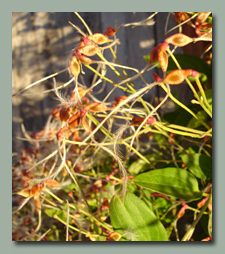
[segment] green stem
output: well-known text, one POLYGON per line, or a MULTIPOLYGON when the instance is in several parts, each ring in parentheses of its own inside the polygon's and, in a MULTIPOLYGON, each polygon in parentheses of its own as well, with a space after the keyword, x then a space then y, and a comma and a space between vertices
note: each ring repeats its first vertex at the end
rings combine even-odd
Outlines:
MULTIPOLYGON (((150 162, 140 153, 134 148, 132 147, 131 149, 141 158, 147 163, 150 164, 150 162)), ((107 133, 108 131, 102 126, 101 128, 100 126, 101 131, 108 137, 111 139, 112 139, 112 134, 107 133)), ((100 125, 99 124, 99 122, 91 115, 87 114, 88 117, 93 121, 96 126, 100 125)), ((121 143, 130 148, 130 145, 127 143, 123 141, 121 141, 121 143)))
POLYGON ((191 237, 197 224, 203 215, 208 206, 212 199, 212 192, 211 194, 204 206, 202 208, 196 219, 194 221, 191 226, 188 230, 184 236, 181 241, 188 241, 191 237))
POLYGON ((188 136, 194 138, 202 138, 202 134, 203 136, 202 132, 201 134, 188 133, 188 132, 179 131, 169 128, 164 125, 160 124, 162 123, 156 122, 155 125, 157 125, 163 129, 169 132, 180 135, 184 136, 188 136))
MULTIPOLYGON (((113 85, 116 86, 118 85, 111 80, 102 75, 93 68, 91 66, 87 65, 85 65, 85 66, 96 74, 103 79, 107 81, 113 85)), ((133 93, 131 91, 127 90, 127 88, 120 86, 118 86, 118 87, 126 92, 133 93)))
POLYGON ((212 108, 209 104, 204 91, 200 82, 199 78, 196 78, 196 83, 203 98, 203 100, 205 104, 212 114, 212 108))
MULTIPOLYGON (((208 129, 210 129, 210 127, 203 121, 192 111, 178 100, 171 94, 168 96, 177 104, 188 112, 204 126, 208 129)), ((163 91, 167 92, 167 89, 164 84, 161 84, 161 87, 165 90, 163 91)))

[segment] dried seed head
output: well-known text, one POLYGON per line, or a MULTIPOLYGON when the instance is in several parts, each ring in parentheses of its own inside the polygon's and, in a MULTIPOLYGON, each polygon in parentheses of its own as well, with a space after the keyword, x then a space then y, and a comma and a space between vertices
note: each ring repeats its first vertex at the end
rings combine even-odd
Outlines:
MULTIPOLYGON (((189 19, 189 17, 187 13, 183 12, 176 12, 174 16, 175 19, 179 24, 189 19)), ((192 22, 190 21, 188 21, 187 24, 192 25, 192 22)))
POLYGON ((113 36, 116 32, 118 30, 112 27, 107 27, 104 34, 106 36, 112 37, 110 36, 113 36))
POLYGON ((194 41, 193 40, 193 39, 181 33, 178 33, 169 37, 165 40, 166 43, 171 44, 175 46, 182 47, 194 41))

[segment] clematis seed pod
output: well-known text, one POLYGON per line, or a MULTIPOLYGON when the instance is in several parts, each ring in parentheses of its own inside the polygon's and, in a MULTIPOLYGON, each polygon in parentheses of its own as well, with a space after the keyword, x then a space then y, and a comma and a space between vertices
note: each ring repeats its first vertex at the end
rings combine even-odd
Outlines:
POLYGON ((80 73, 80 66, 78 61, 76 57, 74 56, 73 56, 71 61, 70 64, 70 70, 72 74, 74 77, 78 77, 78 76, 80 73))
POLYGON ((61 128, 57 134, 57 140, 59 141, 63 140, 64 136, 66 138, 68 138, 72 135, 72 131, 68 128, 70 127, 64 126, 66 127, 61 128))
POLYGON ((86 56, 93 56, 97 53, 101 51, 102 49, 97 46, 93 44, 89 44, 91 45, 87 45, 83 47, 78 48, 77 51, 77 52, 86 56))
POLYGON ((185 46, 190 43, 193 42, 193 39, 181 33, 177 33, 177 34, 171 36, 166 39, 165 40, 166 43, 171 44, 175 46, 181 47, 185 46))
POLYGON ((75 128, 79 125, 80 119, 80 111, 77 112, 77 113, 72 116, 69 120, 69 128, 72 129, 70 128, 75 128))
MULTIPOLYGON (((174 16, 174 17, 178 24, 179 24, 189 19, 189 15, 188 17, 187 13, 183 12, 176 12, 174 16)), ((192 22, 189 20, 187 23, 187 24, 192 25, 192 22)))
POLYGON ((93 63, 94 63, 94 61, 87 57, 81 54, 77 51, 74 51, 73 54, 73 56, 75 56, 79 62, 80 62, 85 65, 89 65, 93 63))
POLYGON ((198 26, 198 25, 203 23, 205 20, 206 22, 206 20, 210 14, 212 12, 203 12, 199 14, 195 22, 195 25, 198 26))
POLYGON ((106 36, 112 37, 116 32, 118 30, 112 27, 107 27, 104 34, 106 36))
POLYGON ((64 125, 70 117, 70 108, 67 108, 67 106, 64 106, 60 111, 59 115, 60 113, 60 119, 62 123, 62 125, 64 125))
POLYGON ((107 110, 109 110, 109 108, 105 105, 101 103, 95 102, 92 103, 88 105, 83 108, 85 111, 90 111, 95 113, 99 112, 103 112, 107 110))
POLYGON ((168 65, 168 56, 166 52, 166 50, 169 46, 168 43, 164 42, 164 43, 158 45, 154 48, 151 50, 150 55, 150 59, 149 64, 155 63, 155 62, 159 61, 159 63, 164 73, 167 69, 168 65))
POLYGON ((164 43, 160 45, 158 52, 158 60, 160 65, 163 72, 166 72, 168 65, 168 56, 166 52, 166 48, 167 49, 169 45, 166 43, 164 43))
POLYGON ((194 76, 192 77, 197 78, 199 74, 198 73, 197 71, 194 71, 190 69, 185 69, 187 70, 174 70, 169 73, 163 80, 163 83, 166 83, 172 85, 177 85, 183 82, 187 76, 194 76))
POLYGON ((107 37, 107 36, 100 33, 95 33, 97 34, 89 35, 88 38, 89 39, 96 44, 99 45, 109 42, 113 41, 107 37))

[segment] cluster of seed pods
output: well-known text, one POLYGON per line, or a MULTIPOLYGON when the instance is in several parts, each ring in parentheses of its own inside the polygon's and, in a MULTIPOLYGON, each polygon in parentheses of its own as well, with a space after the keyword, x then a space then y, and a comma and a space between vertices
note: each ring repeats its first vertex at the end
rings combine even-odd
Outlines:
POLYGON ((104 47, 100 47, 98 46, 110 42, 114 41, 108 38, 114 35, 116 31, 117 30, 111 27, 107 27, 106 30, 104 34, 98 33, 93 34, 81 39, 81 41, 79 45, 73 53, 73 55, 72 59, 70 63, 70 68, 71 74, 75 77, 79 76, 80 70, 80 66, 81 64, 88 65, 95 62, 93 60, 88 57, 90 57, 95 55, 105 48, 104 47))
MULTIPOLYGON (((166 51, 169 47, 169 44, 172 44, 174 46, 181 47, 185 46, 195 40, 181 33, 177 33, 169 37, 161 44, 160 44, 151 50, 150 55, 150 59, 149 64, 152 64, 158 61, 164 74, 166 74, 166 73, 168 66, 168 56, 166 51)), ((197 78, 199 74, 198 72, 190 69, 182 70, 181 69, 177 69, 170 72, 166 75, 164 79, 162 79, 155 73, 153 73, 153 77, 156 82, 160 82, 165 83, 172 85, 177 85, 181 83, 185 80, 186 77, 191 75, 192 77, 197 78)))

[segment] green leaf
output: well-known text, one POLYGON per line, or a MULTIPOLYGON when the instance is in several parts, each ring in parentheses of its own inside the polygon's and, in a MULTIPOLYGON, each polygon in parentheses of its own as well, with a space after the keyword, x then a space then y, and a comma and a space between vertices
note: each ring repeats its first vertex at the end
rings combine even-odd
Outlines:
POLYGON ((135 195, 127 191, 124 201, 124 205, 121 196, 115 195, 112 199, 110 203, 110 217, 112 225, 115 231, 116 231, 124 236, 119 241, 168 241, 167 233, 164 227, 161 223, 157 218, 151 209, 140 199, 135 195))
POLYGON ((149 172, 140 174, 141 175, 136 176, 133 180, 136 184, 140 186, 151 190, 157 192, 170 196, 181 199, 188 200, 193 200, 198 199, 203 195, 200 191, 198 186, 198 182, 194 175, 187 171, 183 169, 170 167, 168 168, 153 170, 149 172))
POLYGON ((181 157, 183 162, 192 173, 197 177, 204 180, 213 178, 212 177, 212 158, 208 157, 207 155, 201 154, 186 154, 181 157))
POLYGON ((46 213, 49 217, 53 218, 53 217, 55 214, 61 219, 64 221, 66 221, 67 217, 66 219, 66 209, 64 212, 61 210, 47 209, 45 209, 44 213, 45 211, 45 215, 46 213))
MULTIPOLYGON (((193 129, 197 128, 203 124, 197 120, 197 119, 193 117, 188 123, 187 126, 189 128, 193 128, 193 129)), ((198 118, 205 122, 206 121, 208 116, 206 112, 203 110, 199 111, 196 115, 198 116, 198 118)))
MULTIPOLYGON (((203 60, 199 57, 193 55, 185 54, 174 54, 174 55, 176 59, 179 63, 181 67, 181 69, 191 69, 204 74, 207 76, 211 75, 210 74, 210 70, 209 67, 204 60, 203 60)), ((172 58, 169 58, 168 65, 168 71, 172 71, 173 70, 178 69, 172 58)))
MULTIPOLYGON (((149 164, 142 159, 139 159, 137 160, 131 164, 129 168, 128 167, 128 172, 133 175, 136 175, 147 170, 151 168, 151 164, 153 165, 157 163, 152 162, 153 163, 149 164)), ((154 162, 154 160, 158 160, 162 159, 160 155, 153 153, 151 154, 143 156, 147 159, 147 160, 151 162, 152 159, 154 162)))

